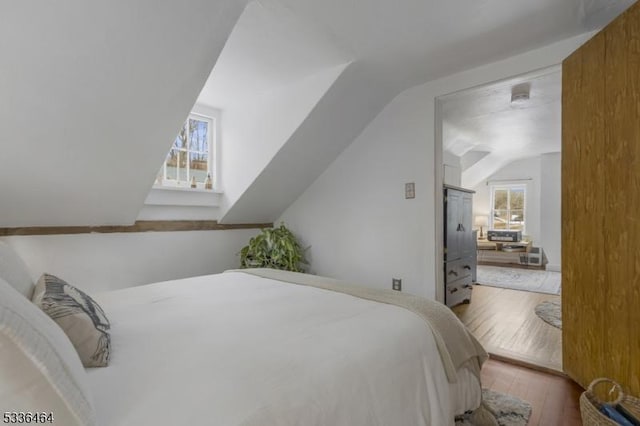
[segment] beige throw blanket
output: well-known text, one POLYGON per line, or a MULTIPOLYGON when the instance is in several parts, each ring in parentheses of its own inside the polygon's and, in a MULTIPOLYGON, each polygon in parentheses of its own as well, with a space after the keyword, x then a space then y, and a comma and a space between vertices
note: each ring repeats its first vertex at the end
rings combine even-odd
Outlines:
POLYGON ((416 296, 391 290, 384 290, 352 285, 344 282, 320 276, 270 269, 249 269, 233 270, 227 272, 241 272, 265 278, 303 285, 346 294, 363 299, 389 304, 404 308, 414 313, 423 319, 431 329, 444 366, 447 377, 450 383, 457 382, 457 370, 467 363, 471 367, 476 375, 480 380, 480 368, 488 356, 481 344, 476 340, 450 309, 440 303, 416 296))

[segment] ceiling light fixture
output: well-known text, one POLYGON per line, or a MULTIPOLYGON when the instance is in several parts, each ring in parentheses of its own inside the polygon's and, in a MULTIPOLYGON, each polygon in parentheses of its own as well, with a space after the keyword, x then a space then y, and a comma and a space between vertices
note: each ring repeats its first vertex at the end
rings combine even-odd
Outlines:
POLYGON ((514 106, 521 106, 529 101, 530 97, 530 83, 522 83, 512 87, 511 100, 511 104, 514 106))

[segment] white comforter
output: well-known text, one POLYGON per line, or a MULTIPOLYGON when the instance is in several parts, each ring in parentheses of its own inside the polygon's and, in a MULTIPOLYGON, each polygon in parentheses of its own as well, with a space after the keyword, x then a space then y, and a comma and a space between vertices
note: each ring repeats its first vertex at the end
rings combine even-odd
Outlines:
POLYGON ((480 384, 470 371, 460 370, 456 384, 448 383, 432 334, 422 319, 405 309, 329 291, 271 280, 236 272, 159 283, 101 294, 96 297, 112 323, 112 356, 109 368, 87 369, 100 426, 185 425, 272 425, 381 426, 453 425, 453 414, 476 408, 480 402, 480 384))

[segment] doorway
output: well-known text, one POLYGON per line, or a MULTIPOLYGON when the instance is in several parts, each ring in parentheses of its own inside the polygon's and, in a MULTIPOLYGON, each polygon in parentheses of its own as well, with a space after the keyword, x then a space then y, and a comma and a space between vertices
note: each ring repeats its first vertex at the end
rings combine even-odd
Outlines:
POLYGON ((561 103, 562 83, 560 66, 556 66, 436 98, 437 124, 441 130, 443 184, 474 190, 473 205, 474 224, 478 234, 476 255, 478 267, 471 302, 453 307, 454 311, 492 356, 555 372, 562 372, 562 337, 560 312, 561 284, 561 103), (508 233, 510 241, 493 241, 493 231, 508 233))

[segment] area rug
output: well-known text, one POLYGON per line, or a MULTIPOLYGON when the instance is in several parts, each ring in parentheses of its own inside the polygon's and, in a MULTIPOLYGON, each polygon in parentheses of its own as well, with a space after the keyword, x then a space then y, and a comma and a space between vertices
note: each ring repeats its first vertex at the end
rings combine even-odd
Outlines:
POLYGON ((534 308, 536 315, 549 324, 557 328, 562 329, 561 302, 557 301, 543 301, 534 308))
MULTIPOLYGON (((483 389, 482 393, 483 397, 483 403, 490 413, 495 417, 496 421, 499 426, 526 426, 531 415, 531 405, 527 402, 513 396, 486 389, 483 389)), ((472 422, 473 413, 468 413, 462 416, 457 416, 455 426, 486 426, 484 425, 477 425, 472 422)))
POLYGON ((560 294, 561 288, 561 273, 552 271, 534 270, 515 268, 477 265, 477 284, 486 285, 496 287, 551 294, 560 294))

